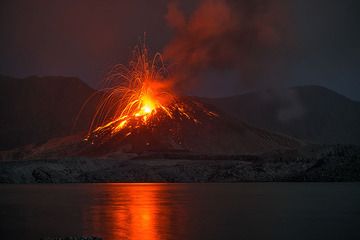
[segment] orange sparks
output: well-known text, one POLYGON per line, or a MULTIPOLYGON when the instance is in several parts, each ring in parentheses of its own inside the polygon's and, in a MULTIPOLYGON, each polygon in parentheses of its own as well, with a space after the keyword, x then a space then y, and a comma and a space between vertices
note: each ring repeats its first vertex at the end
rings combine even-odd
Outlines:
MULTIPOLYGON (((161 55, 157 52, 151 61, 146 48, 144 44, 142 48, 135 48, 133 58, 128 67, 121 65, 116 65, 110 72, 105 83, 110 86, 102 90, 103 95, 91 124, 89 132, 86 140, 97 138, 101 136, 110 136, 122 132, 123 138, 131 135, 133 130, 137 129, 143 126, 149 126, 154 123, 159 124, 161 119, 165 118, 183 120, 190 120, 197 124, 199 121, 193 116, 192 109, 180 100, 172 91, 172 82, 167 75, 167 71, 163 63, 161 55)), ((215 116, 215 114, 204 110, 208 116, 215 116)))
MULTIPOLYGON (((104 131, 115 134, 126 128, 136 128, 142 125, 146 125, 150 119, 160 111, 172 119, 172 111, 169 105, 175 101, 175 95, 171 93, 171 82, 167 77, 167 72, 162 60, 161 56, 158 52, 150 62, 147 49, 144 45, 142 48, 135 48, 133 58, 128 67, 121 65, 117 65, 110 71, 109 75, 106 79, 106 84, 113 86, 103 89, 103 97, 98 107, 90 128, 89 135, 96 135, 100 134, 104 131)), ((131 132, 125 134, 127 137, 131 132)))

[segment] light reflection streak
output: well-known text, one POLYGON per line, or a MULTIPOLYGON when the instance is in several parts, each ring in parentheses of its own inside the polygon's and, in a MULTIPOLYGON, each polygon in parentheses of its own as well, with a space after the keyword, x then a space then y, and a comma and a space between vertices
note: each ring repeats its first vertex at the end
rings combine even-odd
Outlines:
MULTIPOLYGON (((180 199, 176 199, 177 205, 170 198, 169 192, 175 187, 168 184, 107 184, 102 186, 107 189, 102 189, 95 201, 93 205, 85 215, 85 219, 90 227, 92 234, 97 234, 105 239, 149 240, 156 240, 169 239, 172 233, 176 228, 176 232, 182 232, 180 228, 183 228, 186 217, 182 204, 178 204, 180 199)), ((90 233, 90 230, 85 231, 90 233)))

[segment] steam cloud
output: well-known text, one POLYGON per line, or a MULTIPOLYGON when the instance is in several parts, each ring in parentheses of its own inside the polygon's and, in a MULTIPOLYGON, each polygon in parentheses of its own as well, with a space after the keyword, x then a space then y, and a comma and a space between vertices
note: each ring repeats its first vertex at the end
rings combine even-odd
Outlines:
POLYGON ((174 63, 173 67, 178 85, 182 88, 191 87, 206 71, 213 70, 219 71, 236 69, 241 75, 242 84, 252 85, 259 80, 259 75, 271 69, 274 59, 279 52, 279 46, 284 43, 287 33, 285 4, 281 1, 257 0, 253 1, 243 0, 236 1, 216 0, 203 0, 189 16, 180 9, 177 2, 171 2, 168 6, 166 18, 168 24, 174 32, 174 36, 164 50, 164 56, 167 61, 174 63))

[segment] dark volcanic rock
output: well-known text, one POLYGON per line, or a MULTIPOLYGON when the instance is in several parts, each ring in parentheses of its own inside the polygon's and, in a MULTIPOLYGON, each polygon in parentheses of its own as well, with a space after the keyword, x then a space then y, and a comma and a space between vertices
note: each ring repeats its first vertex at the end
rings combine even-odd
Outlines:
POLYGON ((32 172, 32 176, 33 176, 35 181, 38 182, 42 182, 44 183, 51 182, 51 176, 49 172, 48 173, 47 169, 44 169, 40 167, 35 169, 32 172))
POLYGON ((224 155, 219 156, 213 155, 198 155, 198 160, 195 154, 188 155, 184 154, 181 159, 177 153, 173 159, 167 154, 167 159, 150 157, 145 155, 124 159, 111 159, 85 158, 42 160, 4 161, 0 162, 0 183, 54 183, 87 182, 238 182, 261 181, 360 181, 360 147, 351 145, 321 146, 312 145, 296 150, 284 150, 256 156, 230 156, 226 160, 224 155))

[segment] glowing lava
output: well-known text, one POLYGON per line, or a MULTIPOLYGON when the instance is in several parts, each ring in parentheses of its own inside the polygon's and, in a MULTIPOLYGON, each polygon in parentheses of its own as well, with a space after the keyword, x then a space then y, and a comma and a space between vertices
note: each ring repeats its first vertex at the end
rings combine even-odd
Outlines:
MULTIPOLYGON (((123 133, 122 134, 126 137, 132 134, 133 130, 144 126, 148 126, 165 118, 182 120, 186 119, 196 123, 200 122, 191 113, 191 109, 174 95, 172 88, 172 82, 169 78, 160 54, 158 52, 150 62, 147 49, 143 46, 142 48, 135 48, 133 58, 128 67, 121 65, 116 65, 110 72, 106 80, 106 84, 111 86, 102 90, 103 95, 92 122, 88 136, 85 140, 91 139, 92 143, 95 138, 123 133)), ((214 113, 208 112, 209 116, 214 116, 214 113)))

